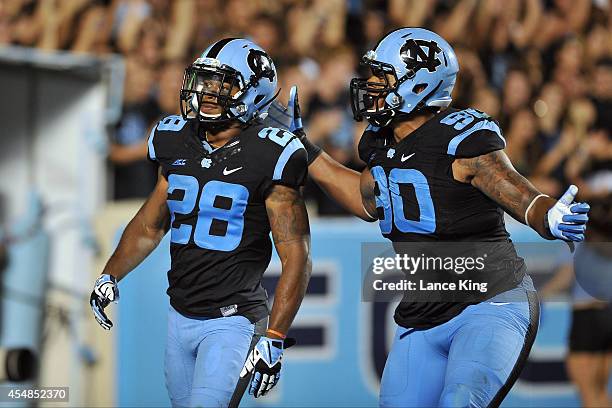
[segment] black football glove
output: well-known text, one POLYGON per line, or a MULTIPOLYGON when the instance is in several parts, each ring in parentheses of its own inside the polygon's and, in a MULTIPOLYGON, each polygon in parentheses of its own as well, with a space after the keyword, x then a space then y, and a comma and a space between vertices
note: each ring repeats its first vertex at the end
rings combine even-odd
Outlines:
POLYGON ((281 364, 284 349, 291 347, 296 343, 294 338, 288 338, 284 340, 266 337, 261 337, 249 355, 240 374, 241 379, 252 374, 252 377, 248 393, 257 398, 264 395, 276 385, 280 378, 281 364))

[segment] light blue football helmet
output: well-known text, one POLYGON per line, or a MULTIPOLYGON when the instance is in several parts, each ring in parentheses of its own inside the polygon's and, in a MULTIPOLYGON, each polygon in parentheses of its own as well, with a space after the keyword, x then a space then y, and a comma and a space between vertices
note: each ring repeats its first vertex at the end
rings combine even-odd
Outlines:
POLYGON ((269 105, 275 97, 277 85, 277 72, 272 60, 263 49, 251 41, 239 38, 227 38, 216 42, 207 48, 195 62, 186 69, 180 94, 181 113, 185 119, 198 119, 201 123, 220 124, 235 120, 247 123, 257 118, 266 118, 269 105), (222 108, 220 113, 210 113, 210 103, 216 103, 222 108))
POLYGON ((370 68, 373 75, 381 80, 375 82, 360 78, 354 78, 350 83, 351 105, 355 120, 360 121, 365 118, 375 126, 386 126, 395 118, 429 107, 444 108, 452 102, 451 94, 459 68, 456 56, 451 46, 441 37, 435 33, 421 28, 401 28, 386 35, 378 44, 375 49, 367 52, 362 59, 362 63, 370 68), (390 81, 388 75, 395 79, 390 81))

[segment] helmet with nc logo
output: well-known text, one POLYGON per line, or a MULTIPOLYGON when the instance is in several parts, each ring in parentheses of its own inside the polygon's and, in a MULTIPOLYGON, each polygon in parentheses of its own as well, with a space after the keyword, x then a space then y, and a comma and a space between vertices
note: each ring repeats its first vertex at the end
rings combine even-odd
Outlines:
POLYGON ((180 94, 181 114, 186 119, 197 119, 202 123, 219 124, 235 120, 245 123, 257 118, 265 118, 269 105, 274 98, 277 86, 277 72, 272 60, 262 48, 248 39, 226 38, 211 45, 186 69, 180 94))
POLYGON ((375 126, 386 126, 396 117, 418 111, 426 107, 445 108, 452 101, 451 94, 459 67, 456 56, 451 46, 441 37, 435 33, 421 28, 401 28, 386 35, 378 44, 375 49, 367 52, 362 59, 362 64, 368 66, 376 80, 359 78, 354 78, 350 83, 351 105, 355 120, 360 121, 365 118, 375 126))

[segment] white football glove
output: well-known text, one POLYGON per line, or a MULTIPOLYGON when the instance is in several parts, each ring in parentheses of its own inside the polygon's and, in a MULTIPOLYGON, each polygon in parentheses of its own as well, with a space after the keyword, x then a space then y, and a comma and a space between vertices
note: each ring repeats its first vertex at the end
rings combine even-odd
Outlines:
POLYGON ((579 242, 583 241, 585 237, 586 225, 588 221, 588 213, 591 207, 586 203, 575 203, 574 198, 579 190, 575 185, 571 185, 568 189, 557 202, 547 213, 546 218, 546 223, 551 234, 555 237, 562 240, 570 242, 579 242))
POLYGON ((113 327, 113 323, 107 316, 104 311, 104 308, 112 302, 116 303, 119 299, 119 292, 116 279, 114 276, 107 274, 103 274, 95 280, 94 288, 90 297, 90 304, 96 320, 104 329, 109 330, 113 327))

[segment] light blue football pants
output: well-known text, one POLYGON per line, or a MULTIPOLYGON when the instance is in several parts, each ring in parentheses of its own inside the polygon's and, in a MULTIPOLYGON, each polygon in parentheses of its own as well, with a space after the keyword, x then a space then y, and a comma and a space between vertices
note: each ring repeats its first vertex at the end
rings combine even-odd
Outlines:
POLYGON ((398 328, 385 367, 381 383, 380 407, 494 407, 499 405, 518 377, 524 365, 536 335, 539 317, 539 306, 535 292, 517 288, 509 300, 496 297, 488 301, 469 306, 460 314, 444 324, 425 330, 398 328), (517 301, 516 292, 524 292, 524 301, 517 301))
POLYGON ((231 400, 233 405, 238 405, 248 381, 239 381, 239 376, 252 343, 256 341, 255 326, 244 316, 235 316, 216 318, 191 318, 182 315, 170 306, 168 317, 168 332, 165 355, 165 369, 166 385, 172 405, 176 407, 228 407, 231 400))

